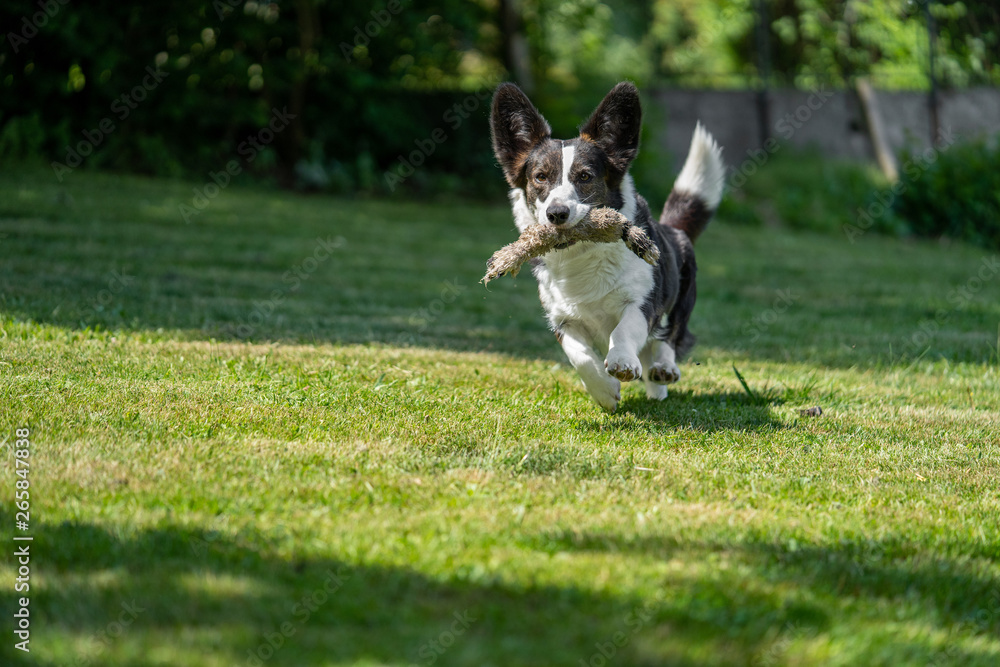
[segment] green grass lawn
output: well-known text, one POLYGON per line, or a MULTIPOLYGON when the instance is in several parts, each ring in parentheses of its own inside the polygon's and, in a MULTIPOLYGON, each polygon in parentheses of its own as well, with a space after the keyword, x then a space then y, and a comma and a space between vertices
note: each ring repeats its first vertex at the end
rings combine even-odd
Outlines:
POLYGON ((843 237, 714 223, 699 243, 700 298, 691 326, 701 339, 665 403, 647 401, 639 383, 626 386, 618 414, 605 415, 586 394, 544 323, 531 274, 480 286, 486 257, 516 235, 506 206, 377 202, 287 195, 232 185, 187 225, 177 209, 194 195, 189 184, 78 172, 59 186, 47 171, 0 171, 0 437, 7 438, 0 524, 7 553, 14 551, 14 431, 30 427, 31 656, 12 649, 15 559, 2 559, 3 660, 42 665, 874 665, 996 665, 1000 660, 1000 362, 1000 279, 984 250, 864 236, 852 245, 843 237), (822 406, 821 418, 799 417, 800 408, 822 406))

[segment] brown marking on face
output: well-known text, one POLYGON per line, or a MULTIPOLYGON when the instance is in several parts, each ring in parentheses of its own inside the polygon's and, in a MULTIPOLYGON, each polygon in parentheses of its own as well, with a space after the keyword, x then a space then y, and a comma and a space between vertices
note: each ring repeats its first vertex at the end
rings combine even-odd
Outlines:
POLYGON ((523 169, 533 150, 550 136, 551 132, 549 125, 523 92, 514 84, 504 83, 497 88, 492 102, 490 119, 491 135, 494 152, 511 187, 523 187, 525 178, 523 169))
POLYGON ((619 188, 623 176, 612 169, 607 156, 599 145, 591 141, 576 139, 563 142, 557 140, 547 139, 535 147, 526 160, 525 169, 525 189, 527 202, 533 210, 537 203, 546 201, 552 189, 562 184, 563 172, 563 147, 571 145, 574 149, 574 157, 568 180, 573 185, 577 199, 581 202, 594 207, 608 206, 618 209, 624 204, 619 188))
POLYGON ((545 201, 551 190, 557 187, 561 183, 562 175, 562 149, 561 142, 549 139, 538 145, 528 158, 525 167, 526 184, 525 189, 528 204, 532 206, 539 201, 545 201))
POLYGON ((598 107, 581 129, 581 136, 596 143, 605 153, 610 170, 619 177, 623 177, 638 151, 642 112, 638 91, 631 82, 622 82, 615 86, 602 101, 598 107))
POLYGON ((574 161, 569 176, 581 201, 594 207, 607 206, 609 201, 609 184, 607 180, 609 173, 604 155, 596 144, 586 141, 578 141, 574 143, 575 149, 574 161))

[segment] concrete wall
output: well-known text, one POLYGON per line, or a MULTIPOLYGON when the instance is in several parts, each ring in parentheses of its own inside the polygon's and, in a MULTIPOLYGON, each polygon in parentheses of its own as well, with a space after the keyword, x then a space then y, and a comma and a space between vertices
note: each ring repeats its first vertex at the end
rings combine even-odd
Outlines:
MULTIPOLYGON (((755 91, 712 91, 661 89, 652 92, 652 118, 662 118, 664 130, 645 137, 646 145, 668 153, 679 170, 687 151, 695 123, 700 120, 723 146, 727 164, 732 168, 747 159, 748 153, 761 148, 758 108, 755 91)), ((776 90, 770 92, 770 136, 798 148, 815 147, 830 156, 862 160, 875 160, 861 107, 854 92, 776 90)), ((962 140, 985 136, 1000 137, 1000 89, 972 89, 939 93, 939 119, 941 128, 949 128, 962 140)), ((925 146, 930 145, 930 121, 927 93, 877 91, 876 96, 881 109, 889 143, 896 153, 906 145, 925 146)))

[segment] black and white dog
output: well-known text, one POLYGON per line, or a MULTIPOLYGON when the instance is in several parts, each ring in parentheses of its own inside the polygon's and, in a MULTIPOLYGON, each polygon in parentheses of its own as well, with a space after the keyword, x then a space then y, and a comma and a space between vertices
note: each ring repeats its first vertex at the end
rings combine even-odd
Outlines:
POLYGON ((722 198, 724 170, 719 146, 699 124, 695 130, 689 154, 657 224, 646 201, 637 193, 628 170, 638 151, 642 109, 636 87, 624 81, 613 88, 583 126, 577 139, 553 140, 549 124, 516 85, 507 82, 498 87, 492 102, 491 125, 493 149, 509 184, 514 217, 519 232, 535 224, 574 226, 594 207, 613 207, 655 240, 662 256, 654 268, 632 253, 624 243, 582 243, 552 251, 533 263, 541 300, 554 333, 592 396, 603 409, 614 412, 620 400, 620 382, 643 378, 648 397, 661 400, 667 397, 667 385, 681 379, 677 363, 695 342, 687 327, 696 300, 694 241, 705 228, 722 198))

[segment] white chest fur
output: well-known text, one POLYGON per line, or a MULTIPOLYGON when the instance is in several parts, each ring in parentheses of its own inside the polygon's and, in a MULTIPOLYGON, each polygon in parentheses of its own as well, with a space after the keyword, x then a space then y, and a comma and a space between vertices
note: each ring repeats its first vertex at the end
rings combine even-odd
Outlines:
MULTIPOLYGON (((603 354, 607 353, 610 335, 621 319, 626 306, 643 302, 653 287, 653 268, 633 254, 623 242, 609 243, 583 243, 548 253, 536 271, 541 301, 551 326, 555 329, 570 323, 585 331, 591 345, 603 354)), ((529 210, 522 190, 513 190, 511 198, 516 223, 520 231, 537 222, 529 210)))

